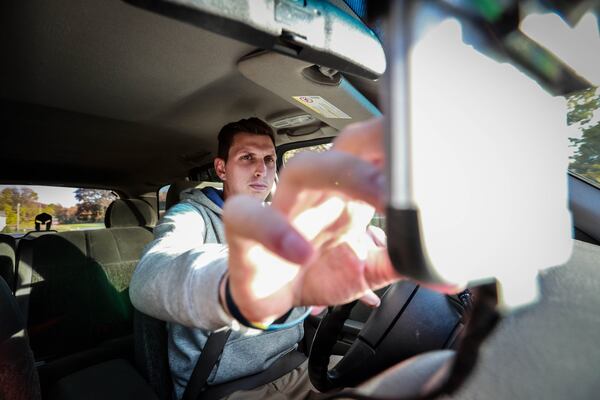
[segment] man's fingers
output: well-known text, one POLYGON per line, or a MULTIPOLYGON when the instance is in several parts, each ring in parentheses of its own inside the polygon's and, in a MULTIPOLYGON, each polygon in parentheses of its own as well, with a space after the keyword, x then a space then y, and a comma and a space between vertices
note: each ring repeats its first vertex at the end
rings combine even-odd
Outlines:
POLYGON ((316 316, 322 313, 327 307, 325 306, 312 306, 311 315, 316 316))
POLYGON ((323 153, 312 153, 306 152, 298 155, 286 166, 281 175, 281 181, 273 200, 273 206, 278 209, 285 215, 290 215, 297 204, 303 190, 309 189, 338 192, 352 199, 361 200, 370 204, 379 210, 383 210, 384 198, 384 178, 381 169, 369 162, 360 159, 352 155, 337 151, 331 151, 323 153))
POLYGON ((274 253, 291 262, 298 264, 303 264, 311 258, 314 250, 312 245, 300 234, 294 228, 282 214, 272 208, 249 196, 239 195, 230 198, 224 203, 223 220, 225 224, 227 239, 231 246, 237 246, 243 240, 250 240, 261 244, 274 253))
POLYGON ((381 247, 386 247, 387 245, 387 237, 385 232, 384 230, 376 226, 370 225, 367 228, 367 233, 372 239, 376 246, 381 247))
POLYGON ((371 289, 376 290, 402 278, 394 268, 389 258, 387 250, 385 247, 377 247, 368 250, 366 264, 367 262, 367 267, 365 270, 365 278, 368 283, 368 285, 371 289))
POLYGON ((378 117, 365 121, 352 124, 346 127, 335 140, 333 149, 336 150, 349 153, 363 159, 379 165, 383 163, 384 152, 383 137, 383 129, 382 118, 378 117))
POLYGON ((379 306, 381 302, 380 298, 372 291, 368 289, 368 292, 363 295, 359 300, 366 305, 374 308, 379 306))

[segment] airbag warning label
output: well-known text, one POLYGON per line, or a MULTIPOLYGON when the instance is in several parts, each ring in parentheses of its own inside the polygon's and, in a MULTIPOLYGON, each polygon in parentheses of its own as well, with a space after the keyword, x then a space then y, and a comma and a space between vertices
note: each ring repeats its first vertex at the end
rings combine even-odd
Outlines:
POLYGON ((351 119, 351 117, 320 96, 292 96, 292 98, 310 109, 326 118, 351 119))

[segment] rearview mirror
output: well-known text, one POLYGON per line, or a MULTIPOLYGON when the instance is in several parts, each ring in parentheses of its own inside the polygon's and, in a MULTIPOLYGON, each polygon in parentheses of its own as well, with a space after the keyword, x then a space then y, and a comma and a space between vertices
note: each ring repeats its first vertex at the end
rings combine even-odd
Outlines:
POLYGON ((567 262, 571 252, 571 216, 568 208, 567 175, 569 156, 566 98, 554 95, 578 89, 586 82, 580 79, 534 80, 513 65, 495 60, 465 42, 469 32, 457 17, 443 13, 434 14, 418 2, 393 2, 386 26, 390 64, 386 76, 388 87, 385 112, 387 133, 389 200, 387 217, 389 253, 395 267, 404 276, 450 290, 495 279, 500 282, 502 304, 511 307, 523 306, 537 299, 536 275, 538 271, 567 262), (419 24, 421 15, 427 15, 429 24, 419 24), (410 8, 406 5, 419 4, 422 8, 410 8))

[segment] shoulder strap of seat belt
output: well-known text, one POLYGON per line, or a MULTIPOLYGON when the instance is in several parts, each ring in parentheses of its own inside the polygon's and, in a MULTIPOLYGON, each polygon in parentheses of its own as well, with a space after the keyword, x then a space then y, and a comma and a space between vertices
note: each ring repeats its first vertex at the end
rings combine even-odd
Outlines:
POLYGON ((209 377, 221 354, 231 332, 229 329, 212 332, 208 338, 204 346, 192 373, 189 380, 181 400, 196 400, 205 386, 209 377))
POLYGON ((242 390, 250 390, 274 381, 287 374, 302 364, 307 359, 304 354, 296 350, 292 350, 273 363, 269 368, 259 373, 241 378, 215 386, 208 386, 205 390, 201 392, 200 397, 196 400, 206 400, 219 399, 227 396, 234 392, 242 390))

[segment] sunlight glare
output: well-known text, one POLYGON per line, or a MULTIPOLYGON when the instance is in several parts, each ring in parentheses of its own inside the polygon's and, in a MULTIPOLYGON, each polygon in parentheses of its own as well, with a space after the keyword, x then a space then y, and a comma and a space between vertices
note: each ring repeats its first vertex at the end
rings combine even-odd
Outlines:
POLYGON ((498 63, 463 43, 460 23, 449 18, 434 28, 413 48, 412 67, 412 149, 414 173, 414 198, 420 210, 425 246, 430 260, 441 276, 449 282, 463 285, 496 277, 501 281, 505 304, 510 307, 526 304, 537 297, 535 277, 538 270, 562 264, 569 258, 571 250, 571 217, 567 207, 567 179, 568 151, 565 98, 552 98, 540 86, 511 65, 498 63))
POLYGON ((257 298, 262 299, 272 295, 294 279, 299 271, 299 266, 289 262, 267 250, 261 245, 257 244, 252 246, 248 251, 247 256, 249 260, 256 268, 256 276, 269 276, 269 279, 252 279, 251 287, 253 292, 257 298))

